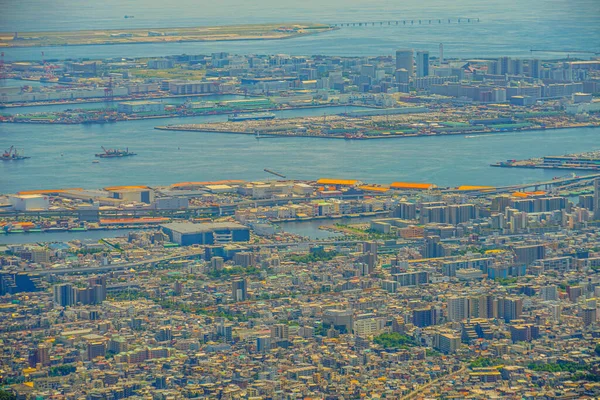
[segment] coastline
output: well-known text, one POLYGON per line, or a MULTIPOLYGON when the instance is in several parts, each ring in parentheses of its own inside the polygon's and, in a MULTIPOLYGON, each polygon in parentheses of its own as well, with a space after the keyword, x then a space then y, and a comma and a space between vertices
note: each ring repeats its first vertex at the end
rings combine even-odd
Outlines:
MULTIPOLYGON (((398 139, 420 137, 429 137, 448 136, 465 135, 465 132, 431 133, 419 133, 404 135, 384 135, 374 136, 348 137, 341 135, 318 135, 296 134, 291 135, 278 133, 271 133, 260 134, 259 138, 296 138, 300 137, 305 138, 331 139, 356 140, 398 139)), ((529 129, 524 128, 506 131, 469 131, 468 135, 480 136, 487 135, 491 136, 511 132, 526 132, 545 131, 575 128, 600 128, 600 125, 581 125, 575 124, 573 125, 541 128, 537 127, 529 129)), ((169 131, 184 131, 210 133, 235 134, 256 136, 256 133, 243 131, 229 131, 189 128, 185 126, 157 126, 153 129, 169 131)))
MULTIPOLYGON (((94 103, 102 104, 104 99, 101 97, 96 97, 94 98, 89 98, 85 99, 60 101, 54 100, 42 101, 44 100, 22 103, 4 103, 3 105, 5 109, 27 107, 38 107, 58 105, 72 105, 94 103)), ((113 101, 117 102, 120 101, 137 101, 154 100, 159 101, 163 99, 199 97, 198 98, 214 96, 216 95, 221 96, 242 96, 238 93, 226 93, 222 94, 218 93, 208 93, 204 94, 198 94, 190 95, 186 94, 180 95, 169 95, 157 97, 155 96, 145 96, 143 95, 114 97, 113 101)), ((248 97, 259 97, 261 96, 248 95, 248 97)), ((29 80, 22 79, 16 79, 26 82, 29 80)), ((0 107, 0 115, 2 109, 0 107)))
MULTIPOLYGON (((60 121, 34 120, 10 120, 11 116, 4 120, 0 120, 0 123, 15 124, 55 125, 100 124, 122 122, 155 119, 182 118, 193 117, 213 116, 218 115, 229 115, 239 113, 247 113, 258 112, 254 109, 242 109, 238 110, 233 110, 211 111, 187 115, 185 114, 164 114, 130 117, 117 117, 113 119, 109 119, 97 121, 95 120, 88 121, 84 120, 80 121, 68 121, 64 120, 60 121)), ((325 104, 272 108, 264 108, 259 110, 260 112, 283 111, 289 111, 307 109, 346 107, 357 107, 353 104, 339 104, 323 103, 325 104)), ((359 107, 378 109, 379 107, 366 105, 360 105, 359 107)), ((34 113, 31 117, 35 118, 34 113)), ((336 115, 342 115, 342 113, 336 115)), ((269 136, 267 133, 265 136, 269 136)))
MULTIPOLYGON (((280 23, 282 24, 255 25, 209 26, 182 28, 142 28, 111 30, 72 31, 58 32, 23 32, 27 35, 48 34, 58 37, 65 36, 74 36, 86 34, 99 35, 103 33, 109 34, 113 32, 118 34, 124 31, 139 33, 147 33, 154 30, 162 32, 172 30, 180 31, 193 30, 202 30, 206 33, 219 32, 214 30, 253 28, 264 27, 262 32, 246 36, 241 35, 225 37, 214 35, 212 39, 210 35, 203 35, 198 31, 198 37, 190 38, 194 34, 166 35, 146 36, 132 37, 107 37, 105 41, 75 43, 77 42, 51 43, 40 43, 40 39, 0 40, 0 49, 58 47, 89 46, 98 46, 132 44, 153 44, 211 42, 246 41, 269 40, 278 40, 294 38, 339 30, 341 28, 324 24, 316 24, 312 23, 298 24, 280 23), (298 31, 290 32, 276 32, 272 29, 281 26, 299 26, 298 31), (115 39, 131 39, 133 40, 119 41, 115 39), (270 36, 262 36, 270 33, 277 33, 270 36), (165 38, 173 38, 173 40, 165 40, 165 38)), ((0 32, 0 37, 11 36, 9 32, 0 32)), ((235 35, 234 32, 222 35, 235 35)), ((80 36, 79 40, 83 40, 80 36)))

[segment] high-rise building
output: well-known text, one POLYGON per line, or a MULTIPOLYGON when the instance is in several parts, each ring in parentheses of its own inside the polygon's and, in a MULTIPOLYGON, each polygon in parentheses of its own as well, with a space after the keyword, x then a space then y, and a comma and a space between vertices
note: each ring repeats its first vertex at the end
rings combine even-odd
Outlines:
POLYGON ((596 323, 597 313, 596 315, 597 311, 596 308, 590 307, 586 307, 581 310, 581 318, 582 316, 584 326, 588 326, 596 323))
POLYGON ((471 204, 454 204, 447 207, 446 214, 446 222, 450 224, 457 225, 457 224, 466 222, 472 219, 476 219, 478 215, 478 211, 475 205, 471 204))
POLYGON ((362 256, 363 261, 368 267, 368 274, 372 274, 377 266, 377 248, 378 246, 376 241, 363 242, 363 258, 362 256))
POLYGON ((364 269, 361 273, 362 276, 370 275, 375 272, 375 268, 377 264, 377 255, 369 252, 364 254, 361 257, 361 264, 364 265, 364 269))
POLYGON ((516 257, 516 261, 523 264, 528 265, 539 259, 543 259, 545 256, 545 245, 528 245, 526 246, 520 246, 512 247, 516 257))
POLYGON ((482 295, 478 296, 474 296, 469 298, 469 317, 476 318, 492 318, 494 314, 493 307, 493 297, 490 295, 482 295))
POLYGON ((445 251, 443 246, 440 240, 441 240, 439 236, 428 236, 425 238, 425 242, 423 254, 424 258, 436 258, 445 256, 445 251))
POLYGON ((417 68, 416 73, 417 77, 422 77, 429 76, 429 52, 427 51, 418 51, 416 55, 416 66, 417 68))
POLYGON ((217 335, 222 338, 226 342, 231 342, 233 339, 233 324, 229 323, 226 324, 223 319, 219 325, 217 325, 217 335))
POLYGON ((368 241, 363 243, 363 252, 366 253, 371 253, 377 255, 377 251, 378 247, 377 242, 373 241, 368 241))
POLYGON ((154 387, 157 389, 166 389, 167 387, 167 379, 165 375, 159 375, 161 376, 157 376, 155 379, 154 387))
POLYGON ((511 58, 507 57, 502 57, 498 59, 498 71, 497 71, 499 75, 503 75, 512 73, 511 69, 512 65, 511 58))
POLYGON ((524 68, 523 65, 523 60, 519 59, 513 59, 515 60, 511 60, 509 70, 512 75, 523 75, 524 68))
POLYGON ((533 78, 540 78, 541 72, 541 64, 539 59, 530 59, 529 62, 529 76, 533 78))
POLYGON ((106 285, 95 284, 86 288, 77 288, 73 289, 74 294, 73 299, 74 303, 79 303, 87 305, 90 304, 99 304, 103 302, 106 298, 106 285))
POLYGON ((421 327, 425 327, 437 324, 437 313, 435 308, 431 307, 429 308, 415 309, 412 313, 412 322, 414 326, 421 327))
POLYGON ((552 317, 553 320, 560 323, 561 317, 562 308, 560 304, 553 304, 551 305, 550 306, 550 310, 552 317))
POLYGON ((361 75, 367 76, 371 78, 374 78, 376 74, 376 66, 372 64, 363 64, 361 68, 361 75))
POLYGON ((505 297, 498 299, 498 317, 504 318, 505 322, 509 322, 512 320, 520 318, 522 313, 523 302, 521 298, 515 297, 505 297))
POLYGON ((105 343, 101 341, 96 341, 98 342, 88 342, 87 345, 87 352, 88 360, 92 360, 97 357, 100 356, 104 357, 105 356, 106 348, 105 343))
POLYGON ((405 287, 406 286, 416 286, 429 283, 429 272, 423 271, 412 271, 414 272, 409 272, 393 274, 392 275, 393 280, 397 282, 399 286, 405 287))
POLYGON ((543 300, 548 301, 553 301, 558 300, 558 293, 557 286, 555 285, 550 285, 548 286, 544 286, 540 288, 540 296, 543 300))
POLYGON ((157 336, 157 340, 160 341, 168 341, 172 340, 172 331, 171 327, 161 327, 159 331, 157 336))
POLYGON ((71 284, 67 283, 65 284, 61 284, 53 286, 54 294, 54 302, 58 305, 64 307, 70 306, 75 304, 75 297, 73 287, 71 284))
POLYGON ((396 69, 405 69, 408 73, 411 77, 413 73, 413 49, 402 49, 396 51, 396 69))
POLYGON ((219 270, 223 269, 224 264, 224 260, 223 257, 218 257, 216 256, 211 258, 211 266, 212 270, 219 270))
POLYGON ((513 343, 524 341, 528 342, 534 339, 535 333, 536 328, 531 325, 512 325, 510 327, 511 339, 513 343))
POLYGON ((289 326, 286 324, 276 324, 272 326, 271 327, 271 337, 276 340, 287 339, 289 338, 289 326))
POLYGON ((234 302, 243 301, 247 300, 247 281, 244 279, 235 279, 232 283, 232 295, 234 302))
POLYGON ((435 347, 440 351, 447 354, 456 352, 456 351, 460 346, 461 341, 461 337, 453 333, 438 333, 435 337, 435 347))
POLYGON ((250 252, 242 251, 244 252, 239 252, 234 255, 233 260, 235 264, 240 266, 246 268, 255 264, 255 260, 254 253, 250 252))
POLYGON ((183 292, 184 287, 182 282, 180 281, 176 281, 174 284, 174 291, 176 295, 181 295, 183 292))
POLYGON ((420 221, 422 224, 433 223, 446 223, 447 219, 448 206, 440 206, 422 207, 420 213, 420 221))
POLYGON ((353 310, 346 310, 330 309, 324 311, 323 316, 323 324, 325 328, 332 328, 343 333, 351 333, 353 326, 353 310))
POLYGON ((593 208, 594 216, 594 220, 600 220, 600 178, 596 178, 594 181, 594 204, 593 208))
POLYGON ((402 68, 403 69, 397 69, 395 72, 395 76, 397 84, 398 83, 404 84, 408 84, 410 79, 409 73, 406 69, 402 68))
POLYGON ((466 297, 450 297, 447 301, 447 317, 449 321, 461 321, 465 319, 469 318, 469 299, 466 297))
POLYGON ((399 202, 397 206, 393 209, 393 217, 398 218, 411 220, 416 219, 416 204, 408 202, 399 202))
POLYGON ((124 337, 120 336, 113 336, 109 341, 107 346, 109 351, 116 354, 127 351, 128 349, 128 345, 127 341, 124 337))
POLYGON ((35 351, 35 356, 34 356, 36 364, 40 364, 44 366, 50 365, 49 346, 50 345, 44 344, 39 344, 36 350, 35 351))
POLYGON ((271 337, 269 336, 258 336, 256 340, 256 348, 257 352, 261 353, 265 353, 271 350, 271 337))
POLYGON ((579 285, 569 285, 566 287, 566 291, 570 301, 575 303, 583 294, 583 287, 579 285))

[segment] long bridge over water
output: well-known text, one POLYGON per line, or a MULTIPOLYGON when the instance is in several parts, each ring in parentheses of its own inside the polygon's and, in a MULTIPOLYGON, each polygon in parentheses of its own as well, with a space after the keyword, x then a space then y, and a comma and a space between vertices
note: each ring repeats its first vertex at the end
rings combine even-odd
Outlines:
POLYGON ((458 18, 436 18, 414 19, 404 19, 380 21, 356 22, 346 22, 330 23, 329 26, 334 27, 373 27, 392 26, 430 25, 450 24, 457 23, 455 24, 467 23, 480 23, 480 18, 462 17, 458 18))

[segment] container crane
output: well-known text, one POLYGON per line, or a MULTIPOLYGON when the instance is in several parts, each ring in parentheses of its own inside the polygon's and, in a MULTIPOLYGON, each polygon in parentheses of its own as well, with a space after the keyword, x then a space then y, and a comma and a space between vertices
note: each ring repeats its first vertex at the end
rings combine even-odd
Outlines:
POLYGON ((285 179, 287 177, 284 175, 280 174, 276 172, 265 168, 264 171, 265 172, 266 172, 275 176, 277 176, 285 179))

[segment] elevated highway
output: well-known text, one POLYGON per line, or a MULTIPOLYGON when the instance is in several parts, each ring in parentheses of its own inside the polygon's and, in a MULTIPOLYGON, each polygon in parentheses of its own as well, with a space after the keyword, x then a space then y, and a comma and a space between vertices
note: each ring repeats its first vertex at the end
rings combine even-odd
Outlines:
POLYGON ((548 190, 556 186, 566 185, 588 181, 598 178, 600 178, 600 174, 591 174, 587 175, 570 177, 556 179, 545 181, 520 184, 489 188, 490 189, 479 189, 475 188, 472 190, 460 190, 456 188, 448 188, 441 191, 445 193, 454 193, 458 192, 465 193, 487 195, 492 194, 509 192, 524 191, 527 189, 531 189, 538 190, 542 188, 548 190))

